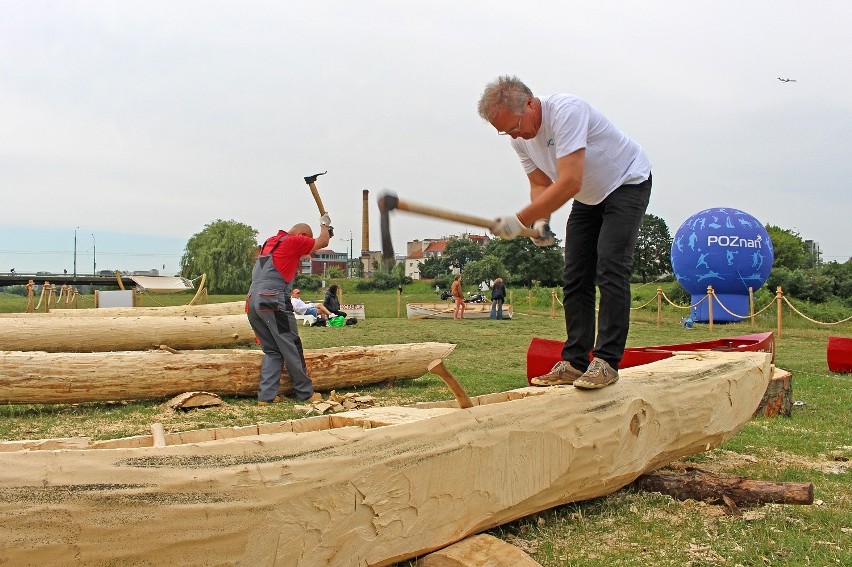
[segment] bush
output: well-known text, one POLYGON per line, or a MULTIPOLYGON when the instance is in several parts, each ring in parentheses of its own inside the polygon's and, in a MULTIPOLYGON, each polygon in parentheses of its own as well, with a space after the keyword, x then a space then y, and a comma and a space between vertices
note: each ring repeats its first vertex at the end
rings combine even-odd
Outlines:
POLYGON ((316 291, 321 289, 322 285, 322 280, 320 276, 307 274, 298 274, 294 279, 293 287, 311 291, 316 291))

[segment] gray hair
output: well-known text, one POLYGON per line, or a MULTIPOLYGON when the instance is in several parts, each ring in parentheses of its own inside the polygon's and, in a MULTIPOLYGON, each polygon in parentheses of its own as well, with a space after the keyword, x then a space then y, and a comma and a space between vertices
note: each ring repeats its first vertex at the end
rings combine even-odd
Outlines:
POLYGON ((515 114, 521 114, 529 97, 533 96, 532 91, 515 75, 503 75, 486 85, 478 104, 478 113, 485 120, 490 122, 501 107, 515 114))

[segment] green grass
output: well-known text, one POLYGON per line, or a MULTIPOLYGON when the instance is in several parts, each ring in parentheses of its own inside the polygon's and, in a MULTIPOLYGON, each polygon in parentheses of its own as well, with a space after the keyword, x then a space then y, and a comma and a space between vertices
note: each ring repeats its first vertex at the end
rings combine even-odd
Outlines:
MULTIPOLYGON (((793 373, 794 400, 806 402, 788 417, 754 419, 720 449, 684 459, 695 466, 759 479, 813 483, 818 504, 810 506, 773 505, 747 510, 743 518, 724 515, 719 507, 625 489, 599 499, 562 506, 494 529, 490 532, 509 541, 523 540, 538 549, 531 557, 546 567, 570 565, 584 566, 839 565, 852 565, 852 474, 841 459, 852 459, 852 376, 829 373, 826 360, 826 342, 829 335, 852 336, 852 323, 827 327, 811 323, 785 309, 783 336, 777 339, 776 365, 793 373)), ((435 300, 435 290, 428 282, 416 282, 403 290, 397 319, 397 293, 356 293, 351 282, 341 281, 344 303, 365 303, 368 318, 354 326, 339 328, 299 327, 306 348, 430 341, 452 342, 458 346, 445 362, 472 396, 525 385, 525 353, 531 337, 564 339, 565 330, 559 304, 554 318, 550 317, 550 290, 534 290, 531 317, 527 290, 514 290, 515 319, 500 321, 405 320, 404 303, 435 300)), ((61 405, 8 405, 0 407, 0 440, 88 435, 100 439, 147 433, 151 421, 162 421, 168 431, 300 418, 290 402, 258 409, 251 398, 228 398, 226 408, 176 414, 150 401, 61 405)), ((777 329, 775 308, 760 316, 753 328, 749 323, 681 328, 683 311, 664 307, 662 324, 657 326, 656 303, 632 313, 628 346, 685 342, 777 329)), ((452 397, 439 378, 428 375, 413 380, 358 389, 387 405, 452 397)), ((0 311, 21 311, 26 305, 25 299, 0 294, 0 311)), ((653 299, 657 285, 634 286, 634 306, 653 299)), ((156 296, 158 303, 185 304, 191 296, 156 296)), ((210 297, 210 302, 240 300, 242 296, 210 297)), ((813 312, 795 302, 804 313, 813 312)))

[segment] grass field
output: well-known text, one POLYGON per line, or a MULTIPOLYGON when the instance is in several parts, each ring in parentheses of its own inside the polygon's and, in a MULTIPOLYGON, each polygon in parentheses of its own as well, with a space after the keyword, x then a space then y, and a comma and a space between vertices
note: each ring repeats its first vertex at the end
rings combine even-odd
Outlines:
MULTIPOLYGON (((720 507, 625 489, 600 499, 562 506, 492 530, 492 534, 523 547, 543 566, 584 565, 664 566, 852 565, 852 445, 852 376, 829 373, 826 361, 826 340, 829 335, 852 336, 852 323, 824 328, 785 311, 783 336, 777 339, 776 365, 793 373, 794 400, 805 402, 789 417, 754 419, 723 447, 685 460, 703 469, 740 474, 756 479, 814 483, 816 503, 811 506, 771 505, 747 510, 741 517, 726 516, 720 507)), ((299 327, 306 348, 429 341, 454 342, 458 347, 445 362, 471 395, 525 386, 525 353, 531 337, 563 339, 565 331, 559 306, 551 319, 551 290, 535 290, 531 306, 527 290, 514 290, 515 319, 500 321, 405 320, 404 305, 407 301, 433 301, 436 293, 425 281, 406 286, 400 299, 396 293, 357 293, 343 280, 343 303, 365 303, 367 319, 344 329, 299 327), (402 317, 396 318, 398 299, 402 317)), ((161 409, 157 403, 130 402, 66 405, 8 405, 0 407, 0 440, 86 435, 99 439, 146 433, 152 421, 161 421, 168 431, 298 418, 291 402, 258 408, 252 399, 229 398, 224 409, 210 409, 178 414, 161 409)), ((686 313, 667 306, 658 327, 655 303, 633 312, 628 346, 676 343, 777 329, 774 307, 759 317, 754 327, 747 323, 681 328, 680 319, 686 313)), ((414 380, 359 389, 387 405, 451 398, 451 394, 438 378, 428 375, 414 380)), ((22 311, 27 303, 23 298, 0 293, 0 311, 22 311)), ((634 287, 634 305, 643 305, 655 296, 655 284, 634 287)), ((184 304, 191 296, 143 297, 144 305, 184 304)), ((209 297, 210 302, 237 300, 241 297, 209 297)), ((77 305, 84 308, 90 299, 82 297, 77 305)))

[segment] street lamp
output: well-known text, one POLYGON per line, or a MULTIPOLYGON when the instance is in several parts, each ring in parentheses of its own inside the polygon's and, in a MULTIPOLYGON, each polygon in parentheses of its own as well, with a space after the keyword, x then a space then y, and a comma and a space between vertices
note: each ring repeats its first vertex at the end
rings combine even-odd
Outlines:
POLYGON ((341 238, 342 241, 348 241, 350 244, 348 257, 347 262, 347 277, 351 278, 354 274, 353 275, 352 257, 353 251, 352 247, 353 240, 352 233, 350 230, 350 239, 341 238))
POLYGON ((73 278, 76 282, 76 273, 77 251, 77 230, 81 227, 75 227, 74 234, 74 246, 73 269, 73 278))
POLYGON ((94 234, 92 232, 93 246, 93 275, 97 275, 96 264, 96 242, 94 234))

